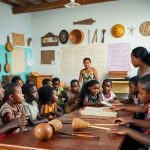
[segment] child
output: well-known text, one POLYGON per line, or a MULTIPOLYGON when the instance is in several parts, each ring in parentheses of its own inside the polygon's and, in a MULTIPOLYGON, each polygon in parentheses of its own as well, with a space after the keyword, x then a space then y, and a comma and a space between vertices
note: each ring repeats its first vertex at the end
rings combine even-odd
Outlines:
MULTIPOLYGON (((2 124, 1 119, 0 117, 0 139, 7 137, 9 135, 5 135, 3 134, 9 131, 9 130, 17 128, 21 126, 24 126, 26 123, 27 122, 25 116, 21 116, 20 118, 17 118, 4 125, 2 124)), ((1 80, 0 83, 0 100, 1 102, 4 97, 4 90, 1 84, 1 80)))
POLYGON ((47 117, 47 119, 51 120, 55 118, 60 117, 63 113, 61 112, 63 112, 61 108, 57 105, 58 95, 57 97, 56 91, 55 89, 49 86, 44 86, 40 89, 39 94, 39 98, 41 102, 40 110, 40 114, 45 117, 47 117))
POLYGON ((21 78, 17 76, 14 76, 12 79, 12 83, 17 83, 21 88, 23 86, 23 82, 21 78))
MULTIPOLYGON (((2 107, 0 109, 0 114, 2 122, 5 124, 9 123, 10 121, 14 119, 25 115, 25 112, 24 114, 22 103, 24 99, 24 97, 22 93, 21 87, 17 84, 13 83, 12 84, 8 84, 5 88, 5 96, 4 98, 6 99, 6 103, 2 105, 2 107)), ((18 132, 22 131, 23 128, 24 130, 24 126, 20 126, 22 127, 15 129, 17 130, 13 131, 18 133, 18 132)))
POLYGON ((39 113, 38 106, 36 102, 37 100, 38 102, 38 98, 39 98, 36 86, 33 84, 24 84, 22 88, 23 93, 25 97, 25 100, 23 104, 24 108, 25 111, 29 118, 28 121, 31 126, 34 126, 40 123, 48 122, 48 120, 41 117, 39 113))
POLYGON ((141 104, 141 103, 138 96, 138 89, 137 85, 139 80, 139 77, 137 76, 135 76, 129 79, 129 98, 125 100, 117 100, 113 102, 116 103, 120 102, 126 104, 137 104, 135 105, 140 104, 141 104))
POLYGON ((65 93, 63 88, 61 87, 60 86, 60 79, 55 77, 55 78, 52 79, 52 84, 54 89, 55 88, 57 96, 58 96, 58 100, 57 103, 63 110, 64 112, 65 104, 66 93, 65 93))
POLYGON ((102 98, 100 92, 100 85, 98 81, 96 80, 92 80, 88 82, 83 85, 81 92, 81 97, 80 95, 82 102, 83 100, 83 104, 80 105, 87 106, 102 106, 101 102, 102 98))
POLYGON ((52 87, 52 80, 51 80, 47 78, 45 78, 44 80, 43 78, 42 85, 45 86, 46 85, 47 87, 47 85, 51 87, 52 87))
POLYGON ((79 108, 80 99, 79 94, 80 94, 79 89, 79 81, 75 79, 71 81, 70 84, 71 89, 68 91, 67 92, 67 97, 66 95, 67 99, 67 103, 65 107, 65 112, 68 113, 72 112, 73 111, 78 108, 79 108))
POLYGON ((84 57, 83 62, 85 68, 80 71, 79 79, 79 83, 82 84, 83 81, 83 84, 92 80, 97 80, 98 82, 98 75, 96 69, 91 67, 91 59, 89 58, 85 58, 84 57))
POLYGON ((123 118, 118 118, 114 120, 114 122, 119 121, 120 121, 120 125, 127 124, 129 123, 138 126, 145 128, 147 128, 147 130, 145 130, 145 134, 141 133, 129 128, 125 127, 119 127, 115 129, 112 129, 108 132, 113 133, 115 133, 125 135, 125 134, 129 136, 139 142, 148 146, 150 146, 150 74, 148 74, 139 79, 138 86, 140 100, 144 102, 144 103, 148 105, 146 105, 142 108, 135 107, 134 109, 139 112, 147 112, 147 118, 146 120, 130 119, 127 120, 123 118))
POLYGON ((111 93, 112 83, 113 82, 109 79, 105 79, 102 84, 102 86, 103 90, 101 94, 102 94, 102 97, 103 101, 108 102, 110 102, 114 100, 116 96, 115 95, 112 91, 111 93))

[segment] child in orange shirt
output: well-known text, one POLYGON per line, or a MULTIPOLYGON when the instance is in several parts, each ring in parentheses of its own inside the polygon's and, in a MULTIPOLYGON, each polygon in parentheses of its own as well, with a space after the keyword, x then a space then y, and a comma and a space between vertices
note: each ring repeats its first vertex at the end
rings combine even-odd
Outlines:
POLYGON ((53 88, 49 86, 44 86, 40 89, 39 93, 40 105, 41 103, 40 110, 40 114, 45 117, 47 117, 47 119, 51 120, 55 118, 60 117, 63 113, 62 109, 57 105, 58 96, 56 94, 56 90, 53 88))

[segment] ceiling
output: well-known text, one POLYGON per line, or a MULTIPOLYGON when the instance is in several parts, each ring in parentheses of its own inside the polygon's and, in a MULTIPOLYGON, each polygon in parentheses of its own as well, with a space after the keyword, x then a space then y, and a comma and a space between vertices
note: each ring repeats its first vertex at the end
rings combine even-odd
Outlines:
MULTIPOLYGON (((54 9, 63 8, 65 4, 70 2, 70 0, 0 0, 3 2, 8 4, 12 6, 12 10, 13 14, 18 14, 22 13, 33 12, 47 10, 54 9)), ((75 0, 75 2, 81 4, 81 5, 85 5, 104 2, 115 1, 113 0, 75 0)))

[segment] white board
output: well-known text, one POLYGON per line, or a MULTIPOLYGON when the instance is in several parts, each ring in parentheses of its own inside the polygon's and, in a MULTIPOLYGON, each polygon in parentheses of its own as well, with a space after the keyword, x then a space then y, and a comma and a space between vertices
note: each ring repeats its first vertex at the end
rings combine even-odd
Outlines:
POLYGON ((61 49, 61 76, 70 76, 73 78, 77 78, 78 80, 80 70, 83 68, 84 68, 83 64, 83 60, 86 56, 87 57, 91 58, 92 64, 91 66, 95 68, 97 70, 100 80, 102 80, 102 77, 106 76, 108 74, 107 67, 107 45, 103 44, 92 44, 94 45, 80 46, 72 46, 70 47, 66 46, 61 49))

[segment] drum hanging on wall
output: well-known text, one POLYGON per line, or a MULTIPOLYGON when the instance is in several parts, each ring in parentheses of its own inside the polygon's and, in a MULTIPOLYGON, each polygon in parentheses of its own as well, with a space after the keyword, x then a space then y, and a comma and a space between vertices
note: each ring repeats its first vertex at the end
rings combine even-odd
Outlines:
POLYGON ((84 34, 81 30, 77 29, 75 29, 71 31, 70 34, 70 41, 74 44, 79 44, 83 42, 84 38, 84 34))

